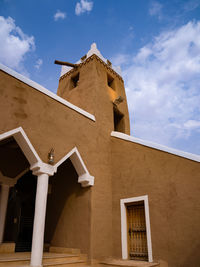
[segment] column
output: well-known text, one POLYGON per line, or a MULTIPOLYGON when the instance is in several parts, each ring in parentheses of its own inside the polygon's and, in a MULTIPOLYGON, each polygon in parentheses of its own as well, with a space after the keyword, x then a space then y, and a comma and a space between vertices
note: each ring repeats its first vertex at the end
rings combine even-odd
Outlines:
POLYGON ((0 201, 0 243, 4 242, 3 241, 4 231, 6 216, 7 207, 9 192, 9 185, 5 184, 1 184, 1 188, 0 201))
POLYGON ((45 224, 46 210, 46 206, 48 190, 48 184, 49 176, 52 176, 55 172, 55 170, 53 166, 43 163, 38 163, 30 167, 33 172, 33 174, 38 176, 37 181, 37 187, 35 205, 34 225, 33 230, 32 246, 31 255, 31 266, 37 267, 42 266, 43 247, 44 239, 44 230, 45 224))

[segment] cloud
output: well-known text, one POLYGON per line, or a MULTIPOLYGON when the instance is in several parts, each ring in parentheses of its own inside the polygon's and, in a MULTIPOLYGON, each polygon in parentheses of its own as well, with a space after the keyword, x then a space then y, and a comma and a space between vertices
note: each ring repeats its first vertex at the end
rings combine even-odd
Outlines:
POLYGON ((126 57, 128 65, 124 65, 124 74, 130 114, 133 135, 142 138, 170 146, 179 148, 178 145, 184 147, 183 144, 187 143, 185 150, 189 149, 198 152, 191 138, 196 137, 196 144, 200 137, 199 135, 200 129, 200 38, 200 22, 192 21, 174 30, 162 32, 159 36, 155 37, 153 41, 140 49, 136 55, 126 55, 116 56, 117 59, 126 57), (189 142, 193 144, 193 148, 189 148, 189 142))
POLYGON ((39 59, 36 61, 35 68, 39 70, 43 63, 43 60, 41 59, 39 59))
POLYGON ((200 4, 199 0, 191 0, 187 2, 183 5, 183 9, 187 12, 193 11, 195 9, 200 6, 200 4))
POLYGON ((158 16, 159 19, 163 18, 162 17, 162 6, 159 2, 155 1, 154 0, 151 4, 150 8, 149 9, 149 14, 152 16, 158 16))
POLYGON ((57 11, 54 15, 54 20, 57 21, 60 19, 62 20, 66 18, 66 13, 64 12, 59 11, 61 10, 57 10, 57 11))
POLYGON ((92 2, 85 0, 80 0, 80 2, 77 2, 75 9, 75 13, 76 15, 80 15, 85 12, 90 12, 92 10, 93 6, 93 2, 92 2))
POLYGON ((0 16, 0 60, 1 62, 9 67, 13 68, 17 70, 21 70, 24 69, 23 64, 23 62, 27 53, 35 49, 35 45, 34 38, 33 36, 29 36, 23 33, 23 32, 19 27, 15 25, 15 20, 10 17, 7 18, 7 19, 2 16, 0 16))

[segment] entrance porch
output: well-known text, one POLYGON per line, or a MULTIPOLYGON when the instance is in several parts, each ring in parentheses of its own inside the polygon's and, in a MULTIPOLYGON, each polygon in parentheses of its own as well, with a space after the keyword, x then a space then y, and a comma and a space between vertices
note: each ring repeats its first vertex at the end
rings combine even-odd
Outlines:
MULTIPOLYGON (((15 244, 13 254, 10 250, 10 254, 5 253, 0 255, 3 262, 0 261, 0 266, 5 266, 7 261, 13 266, 17 266, 15 260, 21 264, 23 262, 34 267, 44 266, 48 266, 48 258, 56 258, 56 264, 59 257, 50 250, 49 254, 43 253, 45 225, 46 210, 49 182, 49 177, 55 174, 59 166, 64 164, 66 161, 71 162, 76 173, 77 182, 83 187, 94 185, 94 178, 89 173, 76 147, 68 153, 58 162, 54 165, 45 163, 39 157, 22 128, 18 128, 0 135, 0 244, 4 242, 4 238, 9 241, 14 241, 15 244), (20 253, 23 251, 31 251, 28 253, 20 253), (16 255, 14 252, 19 252, 16 255)), ((62 253, 61 259, 65 258, 62 253)), ((64 256, 68 257, 68 253, 64 256)), ((5 247, 9 245, 3 245, 5 247)))

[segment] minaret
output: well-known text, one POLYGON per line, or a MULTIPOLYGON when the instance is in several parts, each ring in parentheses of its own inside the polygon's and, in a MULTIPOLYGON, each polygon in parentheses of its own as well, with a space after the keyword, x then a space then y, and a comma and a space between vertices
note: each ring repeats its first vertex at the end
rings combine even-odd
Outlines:
POLYGON ((57 92, 58 95, 75 105, 94 115, 95 115, 96 121, 102 128, 110 132, 113 131, 117 131, 130 134, 130 130, 128 109, 124 85, 123 79, 122 79, 119 68, 113 67, 111 62, 103 57, 97 48, 95 43, 93 43, 88 53, 79 60, 75 68, 72 67, 62 66, 61 75, 57 92))

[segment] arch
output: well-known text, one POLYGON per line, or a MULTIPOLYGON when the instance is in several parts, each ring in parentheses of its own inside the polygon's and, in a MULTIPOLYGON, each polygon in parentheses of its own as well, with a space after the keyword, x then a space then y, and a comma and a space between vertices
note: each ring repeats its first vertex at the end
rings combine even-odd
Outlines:
MULTIPOLYGON (((44 164, 37 153, 26 134, 22 128, 23 127, 19 127, 17 128, 9 131, 2 134, 0 134, 0 141, 6 139, 10 137, 13 137, 16 141, 30 164, 31 168, 32 169, 38 166, 46 165, 50 166, 48 164, 44 164)), ((94 177, 90 175, 88 170, 87 169, 77 148, 78 147, 75 147, 68 153, 59 161, 53 166, 55 173, 58 166, 59 167, 66 159, 70 158, 70 159, 72 163, 75 168, 78 175, 78 182, 81 183, 82 187, 93 186, 94 184, 94 177)))
POLYGON ((82 187, 93 186, 94 184, 94 176, 91 176, 89 173, 77 148, 78 147, 74 147, 70 152, 66 154, 63 158, 54 165, 56 169, 66 160, 67 160, 69 157, 79 177, 78 178, 78 182, 81 183, 82 187))
POLYGON ((0 141, 6 139, 10 137, 13 137, 16 141, 23 152, 25 156, 30 164, 31 165, 41 162, 42 164, 42 161, 31 143, 26 134, 22 128, 23 127, 19 127, 15 129, 14 129, 2 134, 0 134, 0 141))

